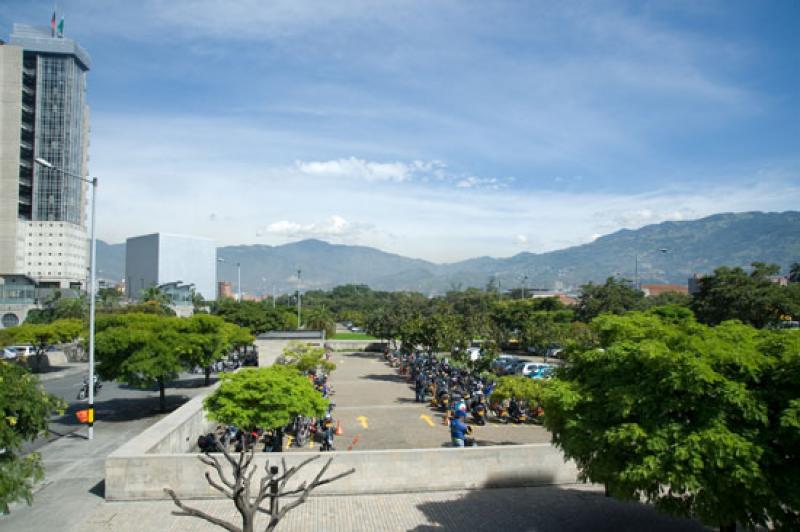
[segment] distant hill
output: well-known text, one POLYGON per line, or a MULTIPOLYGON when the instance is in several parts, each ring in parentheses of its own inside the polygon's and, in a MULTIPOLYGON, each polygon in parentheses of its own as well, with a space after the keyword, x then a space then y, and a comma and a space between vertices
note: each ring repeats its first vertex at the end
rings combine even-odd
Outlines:
MULTIPOLYGON (((542 254, 523 253, 507 258, 482 257, 449 264, 438 264, 388 253, 369 247, 331 244, 320 240, 307 240, 278 246, 258 245, 221 247, 217 253, 223 259, 221 277, 235 281, 237 262, 242 264, 242 290, 249 293, 271 292, 274 286, 278 293, 294 290, 297 268, 301 269, 303 289, 327 288, 348 283, 366 284, 375 289, 442 292, 452 288, 483 287, 493 278, 504 288, 521 287, 527 275, 527 288, 574 289, 588 281, 603 281, 606 277, 617 275, 633 280, 637 255, 641 283, 656 282, 684 283, 693 272, 709 272, 720 265, 747 266, 753 261, 776 262, 785 270, 791 262, 800 261, 800 212, 790 211, 781 213, 748 212, 719 214, 692 221, 666 222, 632 230, 624 229, 599 238, 591 243, 542 254)), ((101 277, 121 279, 124 275, 124 244, 109 245, 98 241, 98 268, 101 277)))

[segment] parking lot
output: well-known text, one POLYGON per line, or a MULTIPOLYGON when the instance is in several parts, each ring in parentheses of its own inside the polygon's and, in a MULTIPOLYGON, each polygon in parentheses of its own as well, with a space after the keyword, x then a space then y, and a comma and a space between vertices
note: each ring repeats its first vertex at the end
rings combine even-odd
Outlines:
MULTIPOLYGON (((414 401, 413 387, 392 368, 386 364, 380 353, 335 353, 333 360, 337 366, 330 379, 335 391, 333 399, 336 405, 333 415, 340 423, 344 433, 336 438, 335 447, 340 451, 349 449, 358 450, 426 448, 449 446, 450 440, 449 427, 443 424, 442 413, 414 401)), ((490 417, 490 422, 483 426, 475 426, 473 435, 480 446, 550 442, 549 434, 540 426, 529 424, 520 425, 495 423, 490 417)))

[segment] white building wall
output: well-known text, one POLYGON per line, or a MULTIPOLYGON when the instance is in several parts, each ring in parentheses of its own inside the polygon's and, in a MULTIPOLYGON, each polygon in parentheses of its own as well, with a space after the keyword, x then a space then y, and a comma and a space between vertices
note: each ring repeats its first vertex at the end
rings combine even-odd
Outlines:
POLYGON ((151 286, 179 281, 186 284, 194 284, 196 290, 205 300, 216 300, 215 284, 216 246, 213 240, 197 237, 159 233, 126 239, 126 292, 128 297, 137 298, 142 290, 151 286))
POLYGON ((25 240, 24 273, 40 282, 57 282, 61 288, 69 288, 71 283, 79 283, 85 288, 88 275, 89 261, 89 238, 86 230, 81 226, 66 222, 52 221, 19 221, 25 240))
POLYGON ((185 284, 195 284, 195 290, 207 301, 216 300, 215 282, 216 260, 216 246, 213 240, 197 237, 161 233, 159 249, 159 269, 158 274, 159 284, 180 281, 185 284))

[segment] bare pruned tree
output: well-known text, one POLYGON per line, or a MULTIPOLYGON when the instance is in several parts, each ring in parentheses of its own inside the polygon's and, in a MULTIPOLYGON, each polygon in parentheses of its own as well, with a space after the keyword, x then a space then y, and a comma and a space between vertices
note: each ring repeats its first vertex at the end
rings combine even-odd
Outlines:
POLYGON ((304 482, 294 489, 287 489, 287 483, 302 468, 320 457, 316 456, 307 459, 295 466, 287 467, 285 458, 281 459, 282 473, 277 465, 271 465, 268 460, 264 467, 265 473, 256 486, 252 486, 252 479, 258 468, 252 463, 255 452, 255 444, 248 450, 244 447, 238 454, 238 459, 230 454, 226 448, 215 439, 216 446, 232 469, 232 476, 226 475, 223 465, 217 457, 209 453, 197 456, 199 460, 216 471, 219 481, 214 479, 210 471, 206 471, 205 476, 209 485, 233 501, 242 518, 241 527, 197 509, 184 505, 172 489, 164 489, 181 511, 174 511, 173 515, 198 517, 232 532, 254 532, 255 518, 258 512, 269 515, 269 521, 265 531, 269 532, 274 530, 280 521, 288 512, 304 503, 311 492, 319 486, 330 483, 353 473, 354 468, 329 478, 322 479, 333 459, 329 459, 310 483, 304 482), (269 503, 268 509, 260 506, 267 498, 269 503), (294 497, 282 505, 281 498, 294 497))

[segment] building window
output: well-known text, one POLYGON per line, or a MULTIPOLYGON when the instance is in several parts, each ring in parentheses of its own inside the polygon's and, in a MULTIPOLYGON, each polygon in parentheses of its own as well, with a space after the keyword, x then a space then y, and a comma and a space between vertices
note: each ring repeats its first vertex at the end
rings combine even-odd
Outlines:
POLYGON ((2 318, 2 324, 4 328, 14 327, 19 325, 19 318, 15 314, 11 313, 5 313, 2 318))

